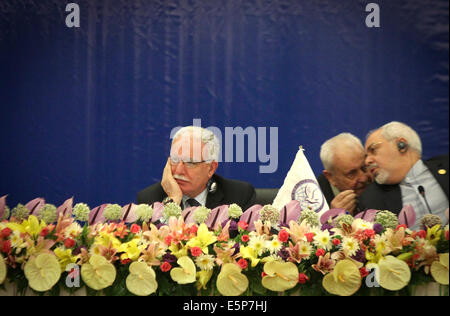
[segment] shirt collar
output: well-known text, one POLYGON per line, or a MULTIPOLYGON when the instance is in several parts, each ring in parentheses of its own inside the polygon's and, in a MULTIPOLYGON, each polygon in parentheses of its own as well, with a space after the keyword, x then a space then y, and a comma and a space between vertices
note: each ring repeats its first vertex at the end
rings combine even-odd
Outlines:
POLYGON ((413 166, 409 171, 403 180, 402 183, 406 184, 410 184, 416 181, 417 181, 418 175, 419 177, 422 173, 427 171, 428 170, 423 161, 419 159, 413 166))
MULTIPOLYGON (((194 198, 196 200, 202 205, 204 206, 206 203, 207 193, 208 193, 206 188, 205 190, 200 193, 199 195, 194 198)), ((185 195, 184 194, 182 199, 183 205, 187 205, 185 204, 188 199, 190 199, 192 198, 185 195)))

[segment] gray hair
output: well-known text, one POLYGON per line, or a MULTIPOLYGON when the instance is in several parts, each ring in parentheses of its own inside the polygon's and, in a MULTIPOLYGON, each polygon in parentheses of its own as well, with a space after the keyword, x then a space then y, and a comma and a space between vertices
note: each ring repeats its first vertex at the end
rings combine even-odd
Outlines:
MULTIPOLYGON (((421 140, 417 133, 409 126, 403 123, 395 121, 386 124, 379 128, 378 130, 381 130, 381 134, 386 140, 391 141, 395 141, 400 138, 404 138, 408 143, 409 148, 417 152, 421 157, 422 153, 422 145, 421 140)), ((367 136, 367 138, 374 132, 377 130, 373 130, 367 136)))
POLYGON ((216 135, 211 131, 207 129, 197 126, 187 126, 181 128, 174 134, 172 144, 178 138, 186 134, 192 134, 195 139, 200 139, 202 144, 205 146, 202 152, 204 155, 203 160, 210 162, 214 161, 218 162, 219 160, 220 144, 218 139, 216 135))
POLYGON ((341 148, 344 146, 351 148, 357 149, 364 150, 360 139, 350 133, 342 133, 329 139, 322 144, 320 152, 320 158, 325 169, 328 170, 333 170, 333 163, 335 151, 336 148, 341 148))

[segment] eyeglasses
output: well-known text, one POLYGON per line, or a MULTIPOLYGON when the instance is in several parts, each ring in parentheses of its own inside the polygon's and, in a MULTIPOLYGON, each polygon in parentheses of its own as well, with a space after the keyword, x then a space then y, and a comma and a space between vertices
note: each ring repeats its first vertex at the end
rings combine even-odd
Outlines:
POLYGON ((198 161, 193 161, 186 159, 182 159, 178 157, 170 157, 170 163, 172 166, 176 166, 181 162, 188 168, 192 169, 193 168, 197 167, 199 164, 203 163, 207 162, 205 163, 212 162, 208 160, 198 161))

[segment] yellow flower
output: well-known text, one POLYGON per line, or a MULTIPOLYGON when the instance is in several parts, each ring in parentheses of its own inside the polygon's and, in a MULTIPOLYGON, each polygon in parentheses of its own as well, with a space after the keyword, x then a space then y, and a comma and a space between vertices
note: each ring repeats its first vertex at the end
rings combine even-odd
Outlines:
POLYGON ((267 275, 263 277, 262 281, 262 285, 266 288, 272 291, 281 292, 295 287, 298 282, 298 270, 295 264, 291 262, 286 262, 272 261, 264 264, 264 271, 267 275))
POLYGON ((175 257, 180 258, 188 255, 188 251, 187 247, 186 247, 181 244, 175 244, 171 243, 173 244, 167 248, 171 251, 172 255, 177 256, 175 257))
POLYGON ((101 290, 107 287, 112 285, 116 277, 116 271, 115 267, 102 256, 93 254, 90 259, 88 263, 83 264, 81 270, 81 275, 83 280, 86 285, 95 290, 101 290))
POLYGON ((24 220, 21 224, 15 223, 9 223, 8 222, 7 227, 14 231, 18 231, 21 233, 26 233, 33 237, 34 238, 38 236, 38 235, 46 225, 44 221, 39 222, 38 218, 36 216, 32 215, 30 216, 29 216, 27 220, 24 220))
POLYGON ((437 282, 443 285, 449 285, 449 253, 444 253, 446 254, 440 254, 439 257, 439 261, 434 261, 431 266, 431 274, 435 280, 437 282))
POLYGON ((367 248, 366 253, 366 258, 368 261, 368 263, 378 263, 380 259, 384 258, 383 257, 382 253, 384 249, 384 245, 382 244, 380 244, 376 246, 376 252, 374 253, 370 252, 367 248))
POLYGON ((54 250, 54 252, 57 258, 61 268, 61 272, 65 271, 67 265, 72 263, 76 263, 80 257, 80 255, 73 256, 72 253, 72 249, 66 249, 59 247, 54 250))
POLYGON ((379 278, 378 282, 380 286, 388 290, 393 291, 397 291, 408 285, 411 277, 411 272, 409 266, 403 261, 393 256, 387 256, 379 260, 378 264, 379 270, 379 278))
POLYGON ((243 258, 252 260, 251 261, 251 267, 256 267, 260 260, 260 259, 257 258, 257 254, 255 250, 253 248, 249 247, 241 246, 240 251, 241 254, 243 258))
POLYGON ((197 272, 197 276, 196 274, 197 281, 196 286, 198 290, 205 289, 207 284, 211 278, 213 273, 213 270, 204 270, 197 272))
POLYGON ((121 247, 121 243, 112 233, 108 233, 105 231, 101 231, 97 237, 95 238, 94 245, 100 245, 109 248, 119 249, 120 245, 121 247))
POLYGON ((237 296, 242 294, 248 287, 249 282, 246 276, 241 273, 240 267, 232 263, 227 263, 223 265, 222 269, 217 278, 216 286, 218 290, 222 295, 227 296, 237 296))
POLYGON ((174 268, 170 271, 170 275, 172 279, 173 280, 179 284, 187 284, 192 283, 196 281, 196 268, 194 262, 189 257, 185 256, 177 260, 177 262, 180 267, 174 268))
POLYGON ((341 296, 348 296, 352 295, 360 288, 361 284, 361 276, 358 268, 352 261, 348 259, 343 260, 338 262, 335 267, 333 271, 325 276, 322 281, 323 286, 329 293, 341 296))
POLYGON ((217 241, 217 239, 214 233, 215 232, 209 232, 208 228, 205 223, 202 223, 198 229, 197 234, 197 236, 188 241, 187 246, 191 248, 194 247, 198 247, 202 249, 203 253, 208 254, 208 246, 213 243, 217 241))
POLYGON ((142 247, 138 247, 136 238, 134 239, 129 242, 121 244, 118 249, 119 253, 123 252, 122 253, 120 257, 122 261, 123 260, 129 259, 132 261, 136 261, 139 257, 141 254, 142 247))
POLYGON ((133 262, 129 268, 130 273, 126 280, 126 285, 128 290, 132 293, 139 296, 147 296, 155 292, 158 286, 156 279, 156 275, 153 269, 144 262, 133 262))
POLYGON ((6 277, 7 273, 7 268, 3 257, 0 253, 0 283, 1 285, 4 281, 6 277))
POLYGON ((54 255, 46 253, 42 253, 36 257, 31 258, 24 266, 24 273, 28 281, 29 285, 33 290, 41 292, 47 291, 51 289, 58 281, 61 274, 61 270, 58 261, 54 255))
POLYGON ((431 228, 427 228, 427 232, 426 239, 427 240, 433 245, 436 245, 437 243, 440 239, 442 232, 441 227, 440 225, 436 225, 431 228))

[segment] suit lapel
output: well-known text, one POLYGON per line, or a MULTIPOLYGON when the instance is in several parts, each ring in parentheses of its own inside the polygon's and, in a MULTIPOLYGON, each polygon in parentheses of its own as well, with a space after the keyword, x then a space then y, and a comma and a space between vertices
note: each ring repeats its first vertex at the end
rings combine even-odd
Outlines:
POLYGON ((384 199, 383 203, 385 207, 385 210, 387 210, 396 214, 399 214, 402 208, 402 203, 403 205, 400 187, 399 185, 383 185, 378 187, 385 193, 384 195, 384 199))
POLYGON ((218 187, 216 192, 212 193, 208 193, 206 203, 206 207, 212 209, 222 204, 223 203, 221 203, 224 197, 224 194, 220 187, 218 187))
POLYGON ((449 195, 449 182, 448 167, 444 165, 441 161, 431 160, 433 161, 424 161, 425 164, 430 171, 433 175, 445 193, 448 199, 449 195))

